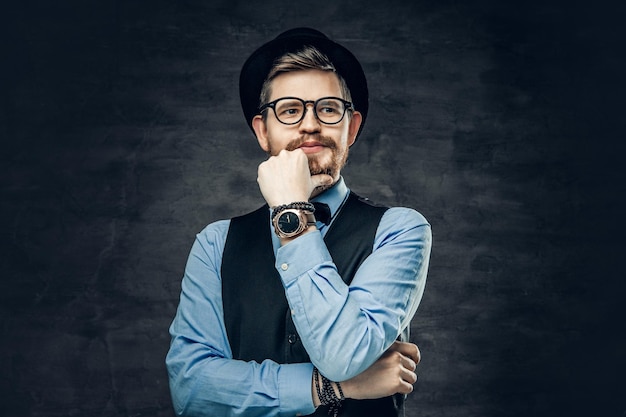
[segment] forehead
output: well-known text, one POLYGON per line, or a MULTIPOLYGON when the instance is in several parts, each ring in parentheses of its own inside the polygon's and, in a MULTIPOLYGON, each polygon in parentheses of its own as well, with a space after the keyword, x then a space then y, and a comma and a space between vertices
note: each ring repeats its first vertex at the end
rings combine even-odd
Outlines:
POLYGON ((274 100, 281 97, 292 96, 308 100, 315 100, 320 97, 331 96, 342 97, 341 89, 339 80, 336 74, 330 71, 312 70, 302 70, 284 73, 277 76, 272 80, 270 101, 274 100))

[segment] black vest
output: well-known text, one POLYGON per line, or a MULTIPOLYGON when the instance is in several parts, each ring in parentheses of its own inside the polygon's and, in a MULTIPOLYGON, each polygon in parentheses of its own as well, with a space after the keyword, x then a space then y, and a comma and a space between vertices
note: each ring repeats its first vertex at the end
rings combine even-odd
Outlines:
MULTIPOLYGON (((279 363, 294 363, 311 362, 301 342, 292 319, 282 283, 275 267, 267 205, 251 213, 232 219, 225 245, 221 269, 224 321, 234 359, 261 362, 267 358, 279 363)), ((371 253, 376 231, 386 208, 376 206, 350 192, 349 197, 326 234, 324 240, 340 275, 346 284, 350 283, 360 265, 371 253)), ((403 414, 404 396, 397 395, 375 400, 345 400, 342 408, 341 417, 395 417, 403 414)), ((327 415, 327 407, 319 407, 314 415, 327 415)))

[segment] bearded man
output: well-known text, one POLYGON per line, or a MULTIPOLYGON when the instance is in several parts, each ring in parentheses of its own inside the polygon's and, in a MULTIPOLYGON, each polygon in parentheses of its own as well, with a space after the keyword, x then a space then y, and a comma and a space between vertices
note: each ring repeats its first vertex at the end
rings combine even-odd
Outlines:
POLYGON ((268 159, 258 167, 258 185, 267 204, 250 214, 212 223, 197 235, 186 266, 178 310, 170 329, 172 339, 167 361, 174 407, 178 415, 217 416, 277 416, 316 415, 385 417, 404 415, 403 402, 417 380, 416 367, 420 360, 420 349, 408 340, 409 327, 423 294, 431 248, 431 227, 423 216, 411 208, 378 206, 350 191, 341 175, 350 149, 361 133, 368 111, 367 81, 359 61, 345 48, 314 29, 298 28, 283 33, 254 52, 244 64, 240 77, 240 96, 244 115, 261 148, 268 153, 268 159))

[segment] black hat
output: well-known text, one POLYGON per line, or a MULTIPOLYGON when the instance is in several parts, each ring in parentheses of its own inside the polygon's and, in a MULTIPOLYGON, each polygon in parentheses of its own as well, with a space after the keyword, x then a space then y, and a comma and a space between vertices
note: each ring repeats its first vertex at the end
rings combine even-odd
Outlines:
POLYGON ((362 114, 362 120, 360 132, 365 122, 368 110, 368 91, 366 78, 360 63, 348 49, 331 40, 319 31, 309 28, 295 28, 282 33, 272 40, 258 48, 245 62, 241 71, 239 83, 241 105, 248 125, 252 128, 252 120, 257 113, 261 104, 259 100, 263 84, 276 59, 289 52, 296 52, 306 46, 313 46, 326 55, 333 64, 340 75, 345 80, 352 97, 354 108, 362 114))

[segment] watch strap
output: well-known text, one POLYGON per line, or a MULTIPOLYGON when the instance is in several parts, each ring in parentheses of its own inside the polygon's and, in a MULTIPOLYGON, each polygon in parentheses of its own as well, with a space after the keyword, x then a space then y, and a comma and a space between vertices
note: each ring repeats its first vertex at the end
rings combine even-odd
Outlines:
POLYGON ((294 202, 277 206, 272 207, 272 213, 271 217, 272 221, 278 214, 287 209, 296 209, 308 211, 312 213, 315 211, 315 207, 312 203, 305 201, 301 201, 299 202, 294 202))

